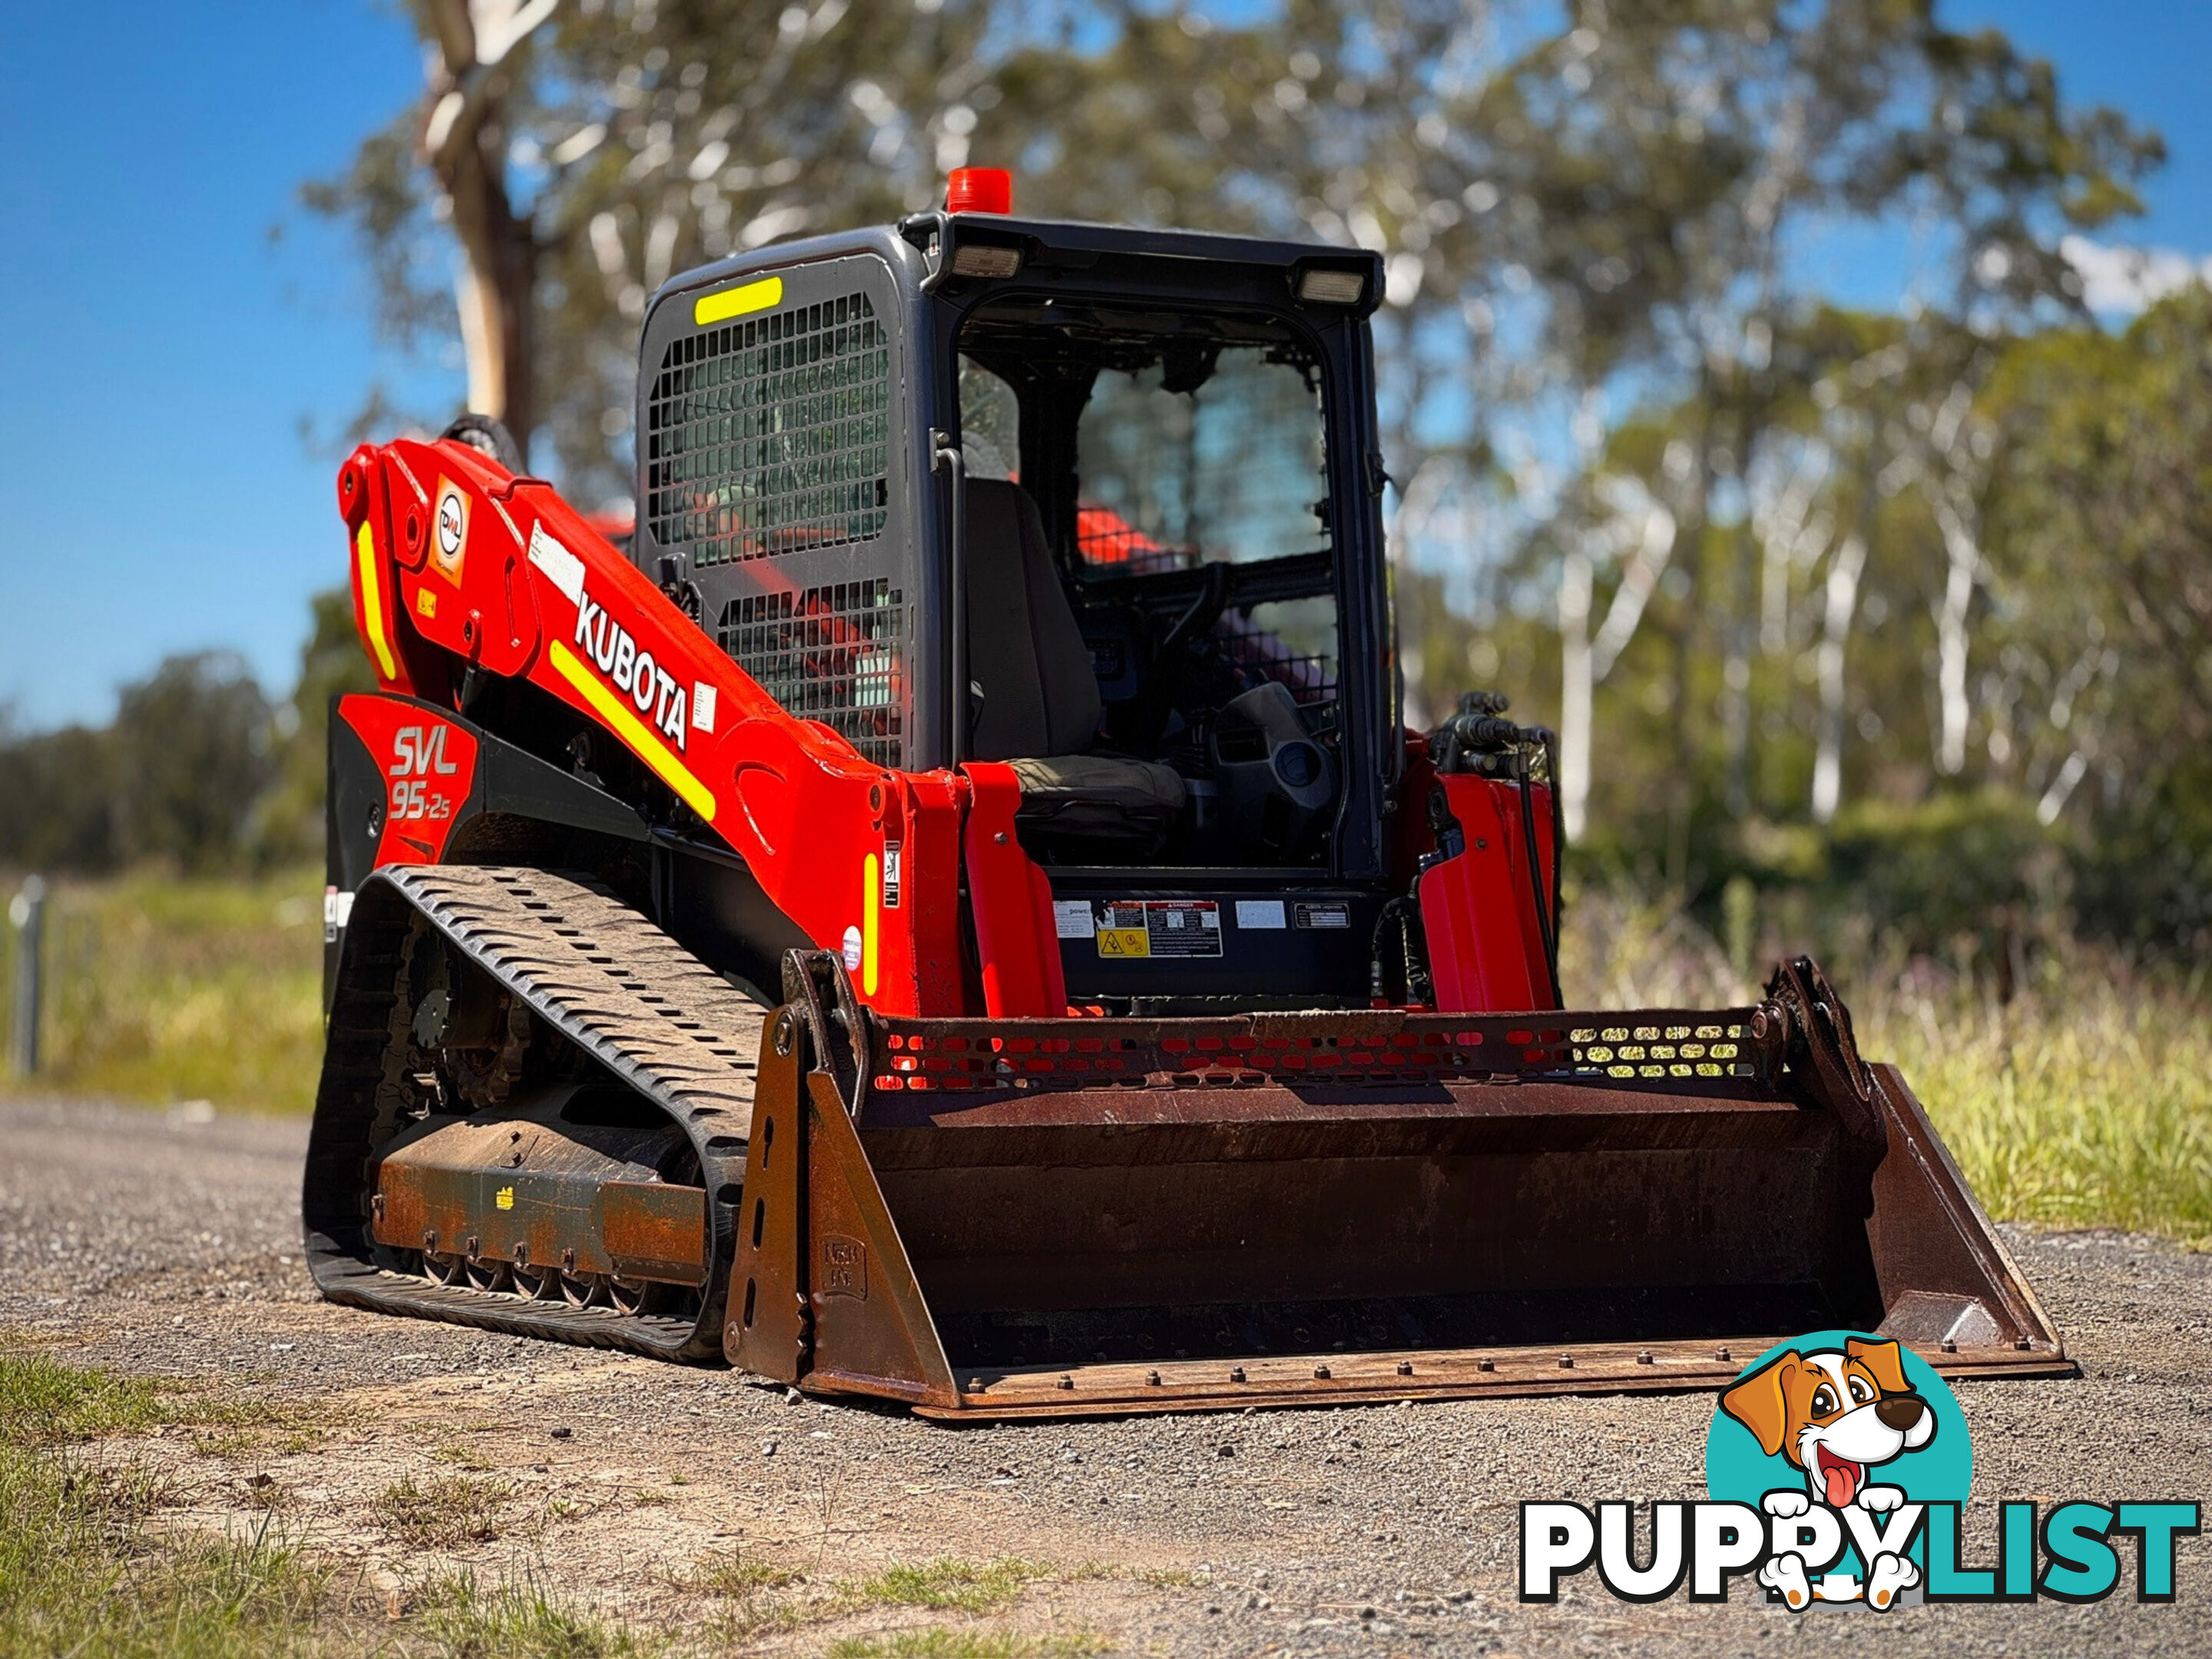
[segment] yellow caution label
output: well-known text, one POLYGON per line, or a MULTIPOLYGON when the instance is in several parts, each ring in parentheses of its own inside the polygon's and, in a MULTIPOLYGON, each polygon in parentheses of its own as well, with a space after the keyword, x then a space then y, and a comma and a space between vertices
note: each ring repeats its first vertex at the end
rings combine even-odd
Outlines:
POLYGON ((503 1211, 511 1211, 514 1206, 514 1190, 512 1185, 497 1189, 495 1200, 497 1208, 503 1211))
POLYGON ((864 857, 863 876, 864 893, 862 953, 862 994, 872 997, 877 994, 879 981, 878 950, 882 890, 878 855, 872 853, 864 857))
POLYGON ((418 613, 427 618, 434 617, 436 611, 436 594, 428 588, 419 589, 416 607, 418 613))
POLYGON ((629 702, 601 684, 565 642, 556 639, 548 646, 548 660, 602 720, 636 751, 691 809, 709 823, 714 822, 717 809, 714 795, 634 713, 629 702))
POLYGON ((694 304, 695 325, 703 326, 770 308, 781 302, 783 286, 781 276, 771 276, 700 297, 694 304))
POLYGON ((1130 928, 1100 928, 1096 934, 1097 951, 1100 957, 1147 957, 1151 953, 1148 930, 1143 927, 1130 928))
POLYGON ((362 611, 368 628, 371 647, 382 678, 387 680, 398 678, 392 651, 386 635, 377 573, 377 561, 370 527, 365 521, 358 531, 356 539, 357 566, 362 595, 362 611))

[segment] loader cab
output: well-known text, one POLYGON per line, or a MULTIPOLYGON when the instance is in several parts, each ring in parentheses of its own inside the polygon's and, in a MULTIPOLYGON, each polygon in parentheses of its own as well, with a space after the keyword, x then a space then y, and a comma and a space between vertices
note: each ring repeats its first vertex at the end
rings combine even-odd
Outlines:
POLYGON ((1072 994, 1117 1000, 1282 993, 1297 1001, 1364 1000, 1372 921, 1388 895, 1382 817, 1397 763, 1368 316, 1381 291, 1379 261, 1366 252, 1268 240, 937 212, 896 227, 787 245, 676 279, 647 313, 640 386, 638 559, 786 708, 836 727, 872 762, 912 770, 994 761, 1012 765, 1023 787, 1017 833, 1052 883, 1072 994), (1151 927, 1148 961, 1107 962, 1097 941, 1151 927), (1165 960, 1184 933, 1211 955, 1165 960))
POLYGON ((1024 841, 1046 865, 1328 867, 1344 798, 1345 736, 1339 678, 1340 604, 1328 471, 1328 429, 1321 359, 1287 323, 1176 307, 1115 310, 1055 295, 994 298, 968 316, 957 337, 972 757, 1012 761, 1024 781, 1024 841), (1036 722, 1028 711, 1065 704, 1071 718, 1036 722))

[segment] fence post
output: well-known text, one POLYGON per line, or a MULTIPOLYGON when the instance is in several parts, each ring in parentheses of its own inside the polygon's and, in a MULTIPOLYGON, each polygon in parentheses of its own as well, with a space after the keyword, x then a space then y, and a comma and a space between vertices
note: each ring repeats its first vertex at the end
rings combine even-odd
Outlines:
POLYGON ((11 1060, 16 1076, 35 1077, 40 1066, 42 952, 40 946, 47 887, 40 877, 31 875, 9 905, 9 918, 17 931, 17 957, 12 1026, 11 1060))

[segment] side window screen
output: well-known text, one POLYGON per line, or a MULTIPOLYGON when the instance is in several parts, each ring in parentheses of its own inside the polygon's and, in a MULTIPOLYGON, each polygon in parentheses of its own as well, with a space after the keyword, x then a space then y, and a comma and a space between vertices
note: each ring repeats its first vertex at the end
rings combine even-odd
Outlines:
POLYGON ((1020 415, 1018 398, 1012 387, 998 375, 964 357, 961 361, 959 386, 963 462, 968 477, 1011 481, 1018 478, 1020 458, 1020 415))
POLYGON ((866 294, 855 294, 700 331, 669 343, 647 400, 646 514, 654 542, 665 548, 687 550, 700 567, 868 541, 882 534, 888 518, 890 355, 885 331, 866 294))

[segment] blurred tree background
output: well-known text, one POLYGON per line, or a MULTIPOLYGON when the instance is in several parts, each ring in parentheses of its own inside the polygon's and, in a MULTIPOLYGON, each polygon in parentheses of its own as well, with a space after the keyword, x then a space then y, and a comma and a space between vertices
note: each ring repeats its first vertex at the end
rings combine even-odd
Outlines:
MULTIPOLYGON (((471 407, 502 416, 580 506, 619 506, 627 491, 636 325, 653 289, 689 265, 782 239, 924 208, 966 162, 1012 167, 1024 212, 1308 235, 1382 252, 1389 279, 1377 326, 1389 454, 1394 573, 1412 721, 1433 722, 1469 686, 1506 690, 1519 715, 1557 726, 1582 883, 1664 896, 1746 960, 1791 944, 1952 955, 2009 985, 2054 941, 2084 932, 2152 956, 2201 951, 2212 927, 2212 559, 2211 299, 2189 288, 2115 330, 2086 310, 2081 236, 2128 216, 2160 144, 2116 112, 2076 107, 2000 33, 1944 28, 1930 0, 1289 1, 1207 11, 1122 0, 409 0, 426 52, 423 93, 305 201, 352 226, 390 337, 460 342, 471 407), (1871 240, 1905 264, 1904 304, 1878 315, 1832 304, 1839 250, 1871 240)), ((100 870, 155 860, 194 871, 298 860, 318 848, 325 701, 364 675, 342 597, 318 605, 296 692, 276 700, 220 657, 173 660, 126 693, 112 728, 0 736, 0 863, 100 870)), ((399 409, 372 391, 362 430, 441 426, 451 411, 399 409)))

